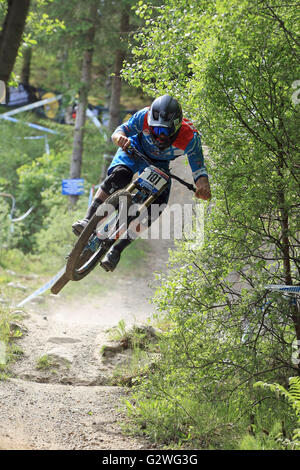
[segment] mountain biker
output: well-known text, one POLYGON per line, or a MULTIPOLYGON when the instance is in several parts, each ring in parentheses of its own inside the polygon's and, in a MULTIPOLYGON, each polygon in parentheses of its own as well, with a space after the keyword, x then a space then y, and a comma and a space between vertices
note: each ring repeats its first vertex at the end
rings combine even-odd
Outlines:
MULTIPOLYGON (((112 135, 112 140, 119 148, 108 169, 107 176, 96 193, 95 197, 84 219, 76 222, 72 225, 72 230, 78 237, 99 206, 114 192, 127 186, 131 181, 134 173, 143 171, 147 165, 144 161, 131 158, 125 151, 130 146, 135 147, 151 159, 154 165, 163 170, 168 170, 170 161, 182 155, 187 155, 192 172, 196 188, 196 197, 206 200, 210 199, 211 195, 208 177, 204 163, 201 141, 199 133, 188 119, 183 118, 181 106, 176 99, 168 95, 164 95, 155 99, 150 107, 144 108, 136 113, 126 122, 118 126, 112 135)), ((119 262, 121 253, 135 238, 127 237, 116 242, 101 262, 108 270, 113 271, 119 262)), ((168 202, 171 185, 169 185, 154 203, 161 205, 168 202)), ((149 226, 155 219, 149 215, 148 220, 149 226)))

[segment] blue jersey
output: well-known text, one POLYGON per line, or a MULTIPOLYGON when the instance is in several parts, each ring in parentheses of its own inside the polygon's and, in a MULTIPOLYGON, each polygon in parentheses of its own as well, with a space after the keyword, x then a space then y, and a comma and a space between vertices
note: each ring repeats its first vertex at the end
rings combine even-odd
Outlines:
POLYGON ((151 159, 169 162, 180 156, 187 155, 195 183, 200 176, 207 176, 207 172, 205 166, 200 135, 191 122, 184 118, 178 134, 175 140, 171 146, 164 150, 159 149, 155 144, 151 137, 148 124, 148 114, 149 108, 147 107, 137 112, 126 122, 117 127, 114 133, 121 131, 132 140, 134 146, 140 147, 151 159))

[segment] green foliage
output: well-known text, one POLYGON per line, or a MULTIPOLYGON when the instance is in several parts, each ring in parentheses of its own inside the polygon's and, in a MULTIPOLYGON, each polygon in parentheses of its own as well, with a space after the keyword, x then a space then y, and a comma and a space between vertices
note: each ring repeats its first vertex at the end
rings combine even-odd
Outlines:
POLYGON ((10 326, 12 321, 20 319, 20 314, 0 305, 0 381, 8 378, 9 370, 9 365, 14 361, 18 359, 23 353, 22 349, 17 345, 16 345, 14 341, 22 336, 22 333, 18 329, 14 329, 10 326))
POLYGON ((276 394, 277 397, 281 395, 287 400, 295 411, 296 416, 300 419, 300 377, 291 377, 289 380, 289 389, 287 390, 279 384, 270 384, 262 382, 257 382, 254 386, 269 390, 276 394))
POLYGON ((53 365, 53 363, 51 359, 48 355, 44 355, 37 359, 36 364, 36 368, 40 370, 45 370, 51 368, 53 365))
POLYGON ((86 210, 87 206, 87 202, 86 198, 80 200, 75 211, 70 211, 67 202, 58 202, 59 197, 56 195, 56 204, 53 204, 54 200, 54 196, 52 194, 52 201, 53 206, 49 208, 48 212, 43 219, 43 227, 35 234, 36 248, 38 253, 47 255, 43 261, 45 266, 49 269, 53 268, 54 265, 59 269, 74 243, 75 239, 74 235, 72 234, 71 227, 75 220, 77 220, 82 217, 86 210))
MULTIPOLYGON (((78 217, 80 209, 84 213, 86 209, 89 190, 92 184, 97 184, 101 171, 104 153, 108 150, 105 133, 100 133, 93 124, 88 122, 85 136, 85 149, 82 176, 85 180, 86 195, 82 199, 82 205, 80 204, 75 214, 69 213, 66 196, 61 196, 61 182, 63 178, 68 178, 72 140, 72 128, 47 122, 48 126, 58 131, 60 135, 49 137, 50 155, 44 153, 44 142, 40 140, 29 140, 25 138, 33 134, 23 125, 0 121, 0 162, 1 168, 0 191, 12 194, 16 200, 16 210, 13 216, 17 217, 23 215, 30 207, 34 207, 33 211, 24 221, 14 224, 14 234, 10 237, 9 228, 10 199, 0 197, 0 203, 1 231, 2 247, 7 246, 21 248, 25 253, 37 249, 36 239, 41 240, 41 236, 36 236, 43 229, 50 227, 49 240, 51 242, 51 227, 56 226, 57 234, 69 230, 70 219, 78 217), (48 219, 51 212, 52 219, 48 219), (60 223, 61 229, 57 228, 60 223), (59 218, 55 221, 53 217, 59 218), (62 223, 64 219, 66 226, 62 223)), ((39 241, 39 247, 43 246, 46 250, 46 245, 39 241)), ((52 232, 55 240, 57 240, 53 227, 52 232)), ((26 119, 33 120, 32 115, 26 119)))
POLYGON ((151 344, 156 342, 157 335, 151 326, 141 327, 137 325, 133 325, 132 327, 128 328, 126 324, 125 320, 120 320, 117 325, 110 330, 110 338, 114 341, 121 342, 124 347, 133 349, 137 348, 142 349, 150 349, 151 344))
POLYGON ((278 383, 270 384, 259 381, 253 385, 260 388, 269 390, 275 394, 277 398, 282 397, 287 401, 294 411, 296 417, 298 422, 298 427, 294 429, 292 437, 288 439, 285 432, 280 432, 277 436, 277 440, 283 444, 286 448, 297 449, 299 450, 300 446, 300 376, 295 377, 290 377, 289 382, 289 386, 288 390, 278 383))
POLYGON ((17 169, 17 173, 19 177, 19 184, 17 194, 18 204, 29 207, 34 205, 34 209, 28 218, 24 220, 23 231, 22 248, 26 251, 32 250, 33 235, 39 231, 45 217, 57 195, 61 192, 61 181, 62 175, 66 175, 68 170, 68 162, 69 158, 67 153, 56 154, 53 152, 49 155, 46 154, 34 160, 30 164, 26 164, 17 169))
MULTIPOLYGON (((132 36, 131 54, 123 73, 128 82, 152 96, 168 92, 181 100, 186 115, 196 122, 210 151, 207 161, 213 189, 213 200, 205 219, 205 244, 191 249, 188 243, 180 243, 170 259, 170 272, 161 278, 161 286, 156 295, 157 309, 168 328, 159 345, 159 358, 145 368, 140 346, 136 348, 129 379, 121 373, 116 380, 135 382, 133 401, 126 404, 141 432, 168 446, 209 448, 278 449, 295 448, 299 432, 295 427, 298 381, 287 391, 287 377, 299 372, 291 360, 296 329, 299 335, 299 312, 296 305, 276 294, 266 295, 265 285, 297 282, 300 272, 297 234, 299 215, 298 133, 299 107, 292 99, 293 83, 299 79, 299 13, 294 4, 281 0, 258 1, 242 0, 205 0, 198 2, 183 0, 167 0, 162 4, 138 1, 135 9, 145 25, 132 36), (263 381, 260 388, 252 388, 258 379, 263 381)), ((59 128, 65 135, 51 138, 51 155, 44 155, 39 142, 23 140, 28 134, 28 128, 1 121, 0 140, 1 190, 17 195, 17 216, 34 204, 34 212, 17 229, 13 243, 27 252, 35 250, 43 256, 48 253, 60 260, 68 250, 72 237, 69 227, 74 219, 86 209, 86 198, 81 198, 77 213, 70 213, 60 190, 61 179, 68 176, 72 129, 65 126, 59 128)), ((85 46, 83 38, 89 25, 86 16, 87 2, 39 1, 33 8, 26 40, 34 49, 33 63, 41 69, 33 76, 37 84, 65 91, 66 101, 73 100, 80 86, 79 59, 85 46)), ((119 8, 111 13, 111 2, 103 1, 99 7, 102 23, 97 31, 92 93, 98 98, 99 88, 113 63, 115 50, 120 47, 119 33, 114 26, 119 19, 119 8)), ((87 123, 83 176, 89 184, 95 183, 95 175, 100 173, 106 138, 87 123)), ((8 201, 1 200, 0 217, 2 222, 1 243, 8 237, 8 201)), ((24 264, 24 259, 16 249, 4 253, 2 244, 1 262, 8 267, 9 260, 24 264)), ((122 258, 119 273, 136 263, 137 245, 122 258)), ((4 17, 7 2, 0 1, 0 17, 4 17)), ((128 335, 124 325, 119 325, 121 334, 128 335)), ((123 0, 122 6, 130 7, 133 2, 123 0)))
MULTIPOLYGON (((64 100, 67 105, 76 98, 81 85, 81 63, 82 53, 86 46, 86 33, 90 26, 90 19, 87 13, 93 4, 97 4, 97 15, 96 19, 98 23, 96 32, 93 63, 93 78, 91 86, 90 98, 92 103, 105 105, 107 98, 107 79, 111 75, 115 59, 115 53, 118 49, 127 47, 127 34, 122 34, 121 41, 119 28, 120 18, 120 12, 124 9, 130 13, 131 19, 131 30, 135 30, 136 24, 142 23, 130 8, 136 0, 123 0, 118 2, 118 9, 110 1, 104 0, 100 2, 92 0, 74 2, 70 0, 61 1, 53 0, 38 7, 33 3, 26 28, 38 42, 32 47, 33 54, 32 83, 50 89, 58 89, 64 93, 64 100)), ((20 72, 21 60, 19 60, 15 71, 20 72)))
POLYGON ((10 210, 9 204, 8 204, 7 200, 8 199, 1 196, 0 199, 0 247, 2 246, 7 247, 8 242, 10 237, 10 223, 8 215, 10 210))
MULTIPOLYGON (((193 2, 168 0, 158 9, 140 1, 138 11, 149 24, 135 35, 132 60, 126 64, 123 74, 133 85, 140 86, 151 95, 170 93, 181 101, 185 112, 198 126, 209 149, 207 164, 212 181, 213 198, 210 210, 205 216, 205 243, 191 250, 188 243, 182 242, 170 258, 170 272, 161 278, 161 285, 156 298, 158 309, 171 326, 161 347, 161 360, 152 375, 139 385, 134 396, 136 401, 131 410, 141 428, 152 437, 165 441, 188 439, 190 426, 195 426, 193 441, 204 447, 223 445, 225 437, 220 429, 232 422, 239 423, 233 430, 233 439, 226 446, 237 446, 237 437, 246 424, 243 414, 263 399, 261 409, 269 399, 259 395, 251 386, 258 380, 276 381, 284 386, 287 378, 297 370, 291 361, 295 332, 299 330, 298 306, 278 295, 267 297, 265 286, 269 284, 291 284, 297 282, 300 270, 297 239, 299 179, 297 162, 299 151, 297 128, 300 108, 292 102, 292 84, 298 77, 297 37, 299 33, 299 12, 293 4, 286 6, 285 1, 255 2, 234 0, 193 2), (220 428, 218 436, 211 438, 210 429, 202 424, 206 422, 206 409, 220 428), (198 407, 202 414, 194 423, 192 410, 198 407)), ((241 446, 264 448, 285 446, 274 439, 264 440, 262 430, 259 436, 245 438, 241 446)), ((268 423, 268 435, 279 420, 267 409, 272 421, 268 423)), ((289 427, 294 418, 281 409, 282 416, 288 416, 289 427)))
MULTIPOLYGON (((123 351, 123 359, 118 363, 114 369, 113 375, 110 381, 112 385, 132 386, 139 381, 141 377, 146 377, 154 366, 157 360, 158 345, 157 347, 158 339, 157 334, 155 334, 151 327, 141 327, 134 325, 130 329, 126 327, 125 321, 121 320, 116 327, 112 328, 110 332, 110 336, 113 341, 117 341, 117 347, 115 352, 123 351)), ((101 353, 104 357, 110 352, 110 347, 103 346, 101 353)))

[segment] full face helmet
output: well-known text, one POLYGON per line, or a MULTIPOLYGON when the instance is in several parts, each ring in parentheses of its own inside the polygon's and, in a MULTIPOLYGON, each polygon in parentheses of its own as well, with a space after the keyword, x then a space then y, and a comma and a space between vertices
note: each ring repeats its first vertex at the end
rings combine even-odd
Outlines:
POLYGON ((176 99, 168 95, 164 95, 154 100, 148 113, 148 124, 151 137, 156 146, 161 149, 165 149, 172 145, 177 136, 182 124, 182 110, 180 105, 176 99))

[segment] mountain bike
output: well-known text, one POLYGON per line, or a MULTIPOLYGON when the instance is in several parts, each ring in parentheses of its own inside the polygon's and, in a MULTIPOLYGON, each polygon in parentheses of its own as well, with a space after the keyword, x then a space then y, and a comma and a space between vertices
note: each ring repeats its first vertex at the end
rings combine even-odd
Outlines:
POLYGON ((142 173, 138 176, 125 188, 117 191, 107 198, 105 202, 99 206, 96 212, 92 217, 78 238, 72 250, 67 257, 65 271, 52 287, 51 292, 57 295, 65 285, 70 281, 79 281, 89 274, 101 261, 117 240, 121 237, 125 237, 132 222, 141 220, 146 213, 151 204, 153 204, 170 183, 170 179, 175 179, 192 191, 196 191, 194 186, 168 171, 162 170, 153 164, 155 162, 134 147, 129 147, 126 151, 130 157, 141 159, 148 164, 142 173))

